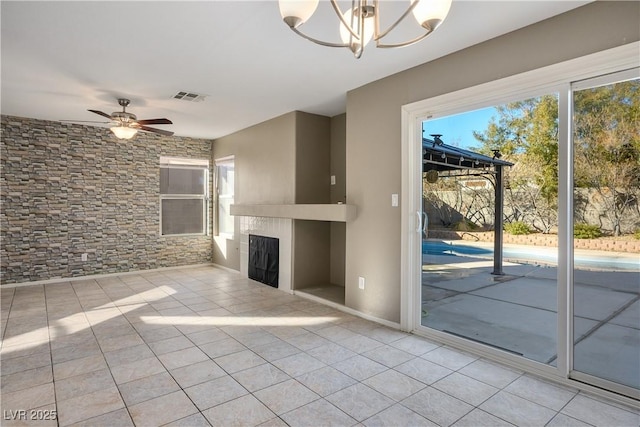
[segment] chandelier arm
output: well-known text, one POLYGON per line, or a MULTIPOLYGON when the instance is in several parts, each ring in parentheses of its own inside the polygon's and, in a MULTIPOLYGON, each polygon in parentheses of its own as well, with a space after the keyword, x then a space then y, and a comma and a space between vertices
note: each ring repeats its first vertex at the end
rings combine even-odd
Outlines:
MULTIPOLYGON (((419 2, 419 0, 413 0, 409 7, 406 10, 395 22, 382 33, 380 34, 378 29, 374 38, 374 40, 377 42, 386 36, 390 32, 398 26, 406 17, 406 16, 412 12, 419 2)), ((380 11, 376 6, 376 16, 379 16, 380 11)), ((404 46, 405 44, 400 45, 404 46)))
POLYGON ((292 27, 290 27, 290 29, 300 36, 310 41, 323 46, 330 47, 349 47, 349 45, 347 44, 342 44, 326 42, 316 39, 305 34, 296 28, 292 27))
MULTIPOLYGON (((360 47, 361 53, 364 49, 365 41, 365 27, 364 29, 365 21, 365 15, 364 11, 360 6, 359 14, 357 14, 358 26, 360 36, 355 38, 360 42, 360 43, 361 49, 360 47)), ((359 5, 361 5, 363 1, 358 1, 359 5)), ((359 58, 358 54, 355 52, 353 53, 357 55, 358 59, 359 58)), ((354 10, 354 15, 355 13, 355 8, 354 10)), ((353 51, 353 46, 352 49, 353 51)))
MULTIPOLYGON (((358 40, 360 40, 360 36, 355 32, 350 24, 346 22, 346 21, 343 14, 340 9, 336 1, 337 0, 331 0, 330 2, 333 7, 335 12, 337 15, 339 19, 345 27, 351 34, 353 36, 358 40)), ((351 9, 355 11, 354 7, 351 9)), ((358 1, 359 4, 362 1, 358 1)), ((361 4, 358 6, 361 7, 361 4)))
POLYGON ((379 38, 378 35, 380 32, 380 21, 379 17, 380 17, 379 1, 377 0, 373 0, 374 10, 375 10, 374 19, 374 31, 373 38, 376 42, 376 45, 379 38))
POLYGON ((393 48, 404 47, 409 46, 418 42, 422 40, 428 36, 433 32, 433 30, 429 30, 431 31, 428 31, 424 34, 406 42, 401 43, 389 44, 382 44, 378 42, 380 41, 376 41, 376 47, 379 48, 393 48))

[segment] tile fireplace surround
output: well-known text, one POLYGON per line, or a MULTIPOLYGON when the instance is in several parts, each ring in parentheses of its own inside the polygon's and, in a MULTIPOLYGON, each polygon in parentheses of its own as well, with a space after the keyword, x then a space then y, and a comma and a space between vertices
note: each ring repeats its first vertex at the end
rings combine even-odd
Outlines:
POLYGON ((248 278, 249 234, 275 238, 279 238, 279 280, 278 289, 291 293, 292 291, 291 275, 292 267, 292 256, 293 220, 289 218, 276 218, 245 216, 240 216, 240 270, 242 277, 248 278))

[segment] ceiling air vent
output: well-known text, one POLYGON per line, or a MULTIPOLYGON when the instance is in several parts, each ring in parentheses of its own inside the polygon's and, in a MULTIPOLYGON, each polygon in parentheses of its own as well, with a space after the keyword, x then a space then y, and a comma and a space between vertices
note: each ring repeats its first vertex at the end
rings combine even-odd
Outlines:
POLYGON ((181 91, 172 97, 176 99, 193 102, 200 102, 204 101, 205 97, 205 95, 198 94, 184 91, 181 91))

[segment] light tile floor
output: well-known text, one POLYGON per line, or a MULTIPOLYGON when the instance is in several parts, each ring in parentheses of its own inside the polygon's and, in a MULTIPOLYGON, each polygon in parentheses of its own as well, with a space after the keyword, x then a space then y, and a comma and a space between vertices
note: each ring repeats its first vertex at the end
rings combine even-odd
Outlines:
POLYGON ((324 426, 494 426, 511 425, 570 426, 639 426, 640 411, 539 379, 450 348, 376 324, 245 279, 236 274, 211 267, 197 267, 62 283, 1 289, 2 346, 0 352, 1 367, 2 425, 155 426, 324 426))

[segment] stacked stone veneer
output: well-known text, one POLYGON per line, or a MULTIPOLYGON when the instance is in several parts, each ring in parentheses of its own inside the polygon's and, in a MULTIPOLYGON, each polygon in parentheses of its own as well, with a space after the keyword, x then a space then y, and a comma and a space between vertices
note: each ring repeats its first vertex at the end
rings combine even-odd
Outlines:
POLYGON ((1 116, 0 226, 1 230, 0 256, 2 284, 149 269, 212 262, 212 244, 210 236, 160 237, 159 210, 159 156, 206 159, 211 157, 211 141, 177 137, 165 137, 139 132, 131 141, 117 140, 108 129, 47 121, 1 116), (82 262, 82 253, 88 253, 88 260, 82 262))

